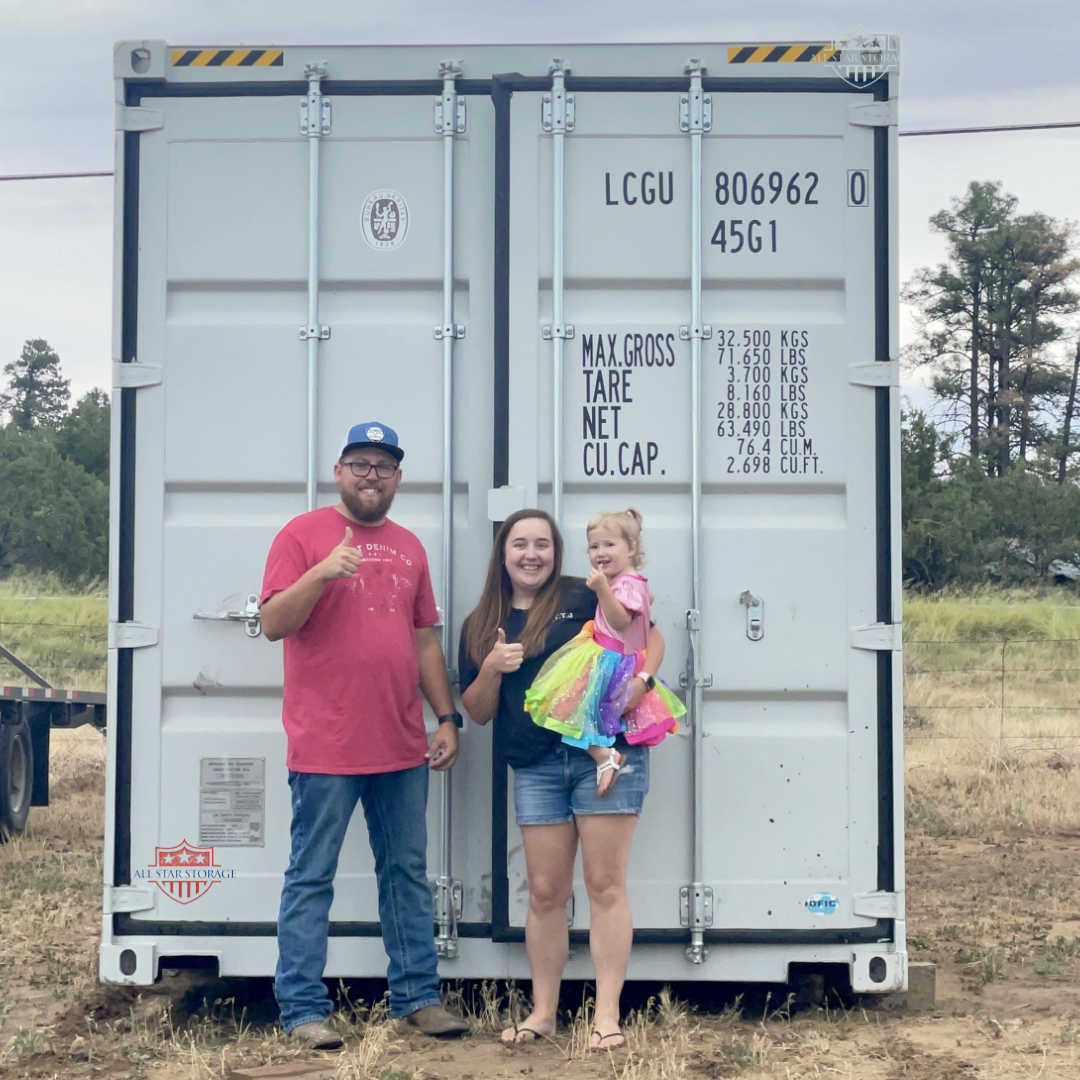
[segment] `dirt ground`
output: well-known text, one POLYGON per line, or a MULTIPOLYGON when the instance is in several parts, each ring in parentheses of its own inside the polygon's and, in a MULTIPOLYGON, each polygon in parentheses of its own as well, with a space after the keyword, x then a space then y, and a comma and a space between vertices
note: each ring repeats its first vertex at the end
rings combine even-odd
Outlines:
POLYGON ((689 1078, 912 1080, 1012 1077, 1080 1078, 1080 833, 1000 835, 981 840, 914 833, 908 841, 908 905, 911 958, 937 963, 937 1011, 923 1015, 867 1008, 832 989, 821 1006, 785 1002, 785 988, 730 988, 709 992, 687 986, 627 988, 629 1049, 614 1053, 588 1054, 586 1019, 572 1009, 582 1001, 582 986, 568 987, 566 1023, 556 1038, 508 1051, 496 1042, 507 1004, 506 987, 464 987, 465 1002, 477 1028, 474 1037, 450 1044, 429 1040, 386 1020, 375 985, 348 987, 354 1007, 342 1007, 347 1049, 336 1055, 298 1053, 276 1032, 269 980, 211 981, 196 971, 169 975, 150 991, 98 986, 95 955, 100 932, 103 771, 101 737, 93 732, 59 733, 54 757, 53 806, 35 810, 27 837, 0 847, 0 1078, 196 1079, 220 1077, 333 1077, 344 1080, 469 1080, 548 1076, 650 1080, 689 1078))

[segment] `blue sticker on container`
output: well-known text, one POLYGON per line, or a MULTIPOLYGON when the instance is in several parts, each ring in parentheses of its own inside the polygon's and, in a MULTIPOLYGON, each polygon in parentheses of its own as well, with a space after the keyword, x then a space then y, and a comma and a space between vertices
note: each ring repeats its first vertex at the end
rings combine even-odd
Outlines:
POLYGON ((836 913, 839 901, 837 897, 829 893, 820 892, 812 895, 806 902, 806 907, 812 914, 830 916, 836 913))

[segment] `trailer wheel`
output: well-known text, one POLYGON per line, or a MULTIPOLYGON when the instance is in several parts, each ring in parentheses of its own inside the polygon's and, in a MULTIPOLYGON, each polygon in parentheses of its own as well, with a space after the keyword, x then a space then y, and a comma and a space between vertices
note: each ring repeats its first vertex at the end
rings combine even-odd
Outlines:
POLYGON ((30 726, 23 718, 14 723, 0 723, 0 843, 22 834, 25 828, 31 804, 33 785, 33 750, 30 726))

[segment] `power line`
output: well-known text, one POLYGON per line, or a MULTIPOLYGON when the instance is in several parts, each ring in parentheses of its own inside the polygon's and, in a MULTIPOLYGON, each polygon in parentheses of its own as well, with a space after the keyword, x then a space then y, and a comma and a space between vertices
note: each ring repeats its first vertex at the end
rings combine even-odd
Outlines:
POLYGON ((1076 122, 1065 122, 976 127, 941 129, 912 130, 897 132, 901 136, 921 136, 997 132, 1075 128, 1080 127, 1080 121, 1076 122))
POLYGON ((100 171, 98 172, 77 172, 24 174, 4 175, 0 176, 0 181, 39 180, 98 177, 111 177, 115 174, 111 171, 100 171))
MULTIPOLYGON (((897 132, 900 137, 907 137, 1019 131, 1080 128, 1080 121, 1031 124, 1005 125, 936 129, 910 130, 897 132)), ((79 178, 111 177, 115 174, 111 171, 95 171, 93 172, 70 172, 0 175, 0 181, 41 180, 79 178)))

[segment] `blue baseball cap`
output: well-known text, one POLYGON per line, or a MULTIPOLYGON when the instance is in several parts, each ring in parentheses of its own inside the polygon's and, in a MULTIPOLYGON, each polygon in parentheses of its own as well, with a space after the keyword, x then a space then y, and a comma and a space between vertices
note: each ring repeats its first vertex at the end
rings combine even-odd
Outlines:
POLYGON ((387 425, 376 421, 355 424, 348 431, 343 441, 341 455, 352 449, 370 447, 384 450, 395 458, 400 463, 404 456, 404 452, 399 445, 397 433, 387 425))

